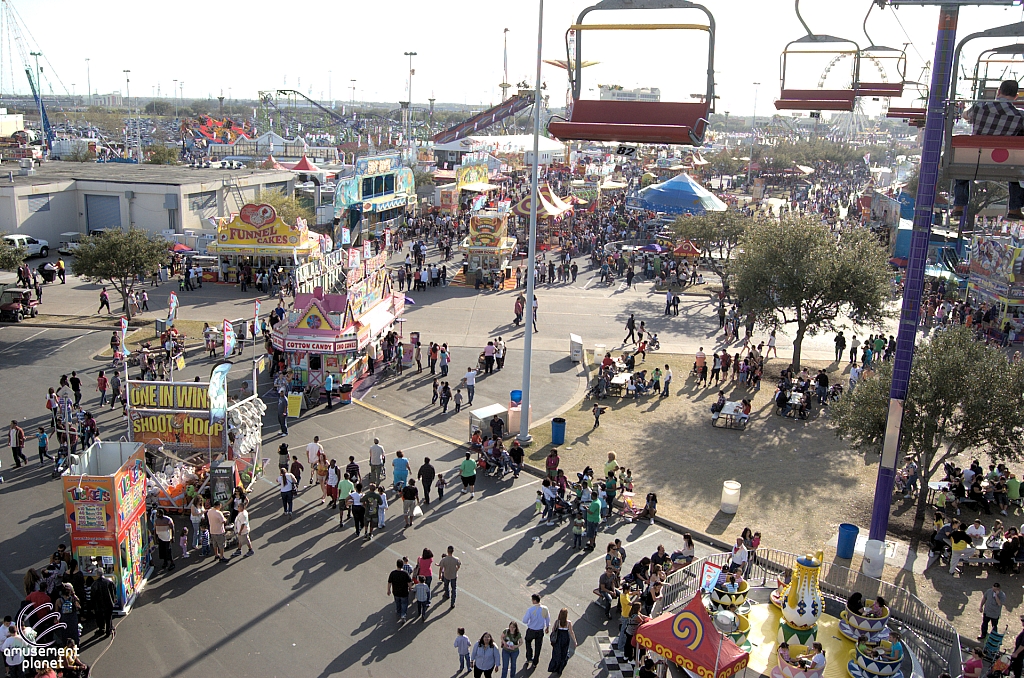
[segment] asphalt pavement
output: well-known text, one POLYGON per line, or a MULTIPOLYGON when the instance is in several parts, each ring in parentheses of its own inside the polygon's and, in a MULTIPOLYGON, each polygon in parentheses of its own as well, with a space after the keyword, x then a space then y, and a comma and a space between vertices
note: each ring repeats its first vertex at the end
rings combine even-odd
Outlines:
MULTIPOLYGON (((533 508, 540 479, 524 474, 517 480, 483 478, 473 501, 451 484, 442 502, 434 501, 412 528, 405 529, 398 507, 389 508, 387 526, 366 543, 338 525, 338 514, 321 506, 317 488, 302 490, 292 519, 283 518, 277 488, 265 479, 253 486, 251 513, 256 556, 220 564, 204 558, 180 559, 173 573, 155 573, 130 615, 119 620, 114 640, 100 642, 88 626, 82 656, 96 667, 95 676, 206 676, 219 672, 240 676, 340 676, 455 675, 458 660, 453 645, 456 627, 463 626, 474 641, 485 631, 497 635, 512 619, 522 619, 532 593, 541 593, 553 617, 562 606, 569 609, 580 645, 564 676, 604 675, 595 638, 609 628, 591 593, 602 570, 603 545, 617 536, 626 544, 628 566, 663 543, 671 552, 683 539, 660 526, 614 521, 600 533, 596 552, 573 552, 568 525, 541 526, 533 508), (449 544, 463 563, 456 609, 439 599, 439 581, 434 580, 435 600, 426 621, 397 622, 392 599, 385 594, 387 576, 399 556, 414 561, 428 547, 438 560, 449 544)), ((9 397, 0 400, 0 422, 16 418, 27 428, 46 421, 42 387, 78 366, 85 383, 86 405, 96 405, 91 385, 104 363, 93 356, 106 345, 107 333, 7 326, 0 329, 0 378, 9 397)), ((43 566, 58 542, 65 541, 59 488, 47 469, 11 470, 9 447, 0 448, 5 481, 0 487, 0 511, 9 518, 0 527, 0 613, 14 612, 21 597, 20 584, 26 568, 43 566)), ((342 460, 353 454, 365 469, 369 444, 378 436, 389 453, 402 448, 416 469, 428 455, 438 470, 451 474, 464 452, 420 430, 356 405, 327 412, 321 409, 292 423, 287 440, 296 452, 318 434, 331 457, 342 460)), ((120 413, 104 408, 100 413, 101 431, 118 431, 120 413)), ((265 449, 273 450, 282 439, 273 425, 265 428, 265 449)), ((204 374, 208 367, 197 361, 182 377, 204 374)), ((550 644, 544 643, 542 667, 550 656, 550 644)), ((698 556, 711 551, 698 545, 698 556)))

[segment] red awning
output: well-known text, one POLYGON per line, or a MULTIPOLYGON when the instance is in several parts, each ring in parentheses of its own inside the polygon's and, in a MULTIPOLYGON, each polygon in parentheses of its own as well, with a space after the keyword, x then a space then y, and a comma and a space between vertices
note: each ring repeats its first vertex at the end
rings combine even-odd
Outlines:
POLYGON ((689 240, 685 240, 677 246, 673 251, 674 254, 679 256, 694 257, 700 257, 700 250, 689 240))
POLYGON ((727 678, 746 668, 750 656, 738 647, 731 639, 722 635, 715 627, 704 605, 700 591, 679 613, 666 613, 640 626, 635 636, 637 645, 662 655, 678 665, 686 668, 694 674, 727 678))

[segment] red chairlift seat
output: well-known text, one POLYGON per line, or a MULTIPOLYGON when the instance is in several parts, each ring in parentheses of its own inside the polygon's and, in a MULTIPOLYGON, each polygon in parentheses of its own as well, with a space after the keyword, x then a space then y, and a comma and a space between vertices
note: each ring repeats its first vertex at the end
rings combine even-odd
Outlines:
POLYGON ((1024 179, 1024 136, 957 135, 951 137, 948 171, 953 178, 970 180, 1009 181, 1019 181, 1024 179))
POLYGON ((895 83, 889 83, 885 82, 879 83, 859 83, 854 91, 856 96, 867 97, 872 97, 897 98, 902 96, 904 87, 903 81, 895 83))
POLYGON ((654 144, 701 145, 710 109, 709 103, 697 102, 645 102, 578 100, 573 103, 569 121, 551 120, 548 126, 551 135, 563 141, 584 140, 654 144))
POLYGON ((886 117, 892 119, 900 119, 905 120, 911 125, 917 127, 924 127, 927 114, 927 110, 923 108, 916 108, 910 107, 906 108, 890 107, 886 113, 886 117))
POLYGON ((854 109, 856 94, 855 90, 826 90, 820 89, 804 90, 782 89, 780 95, 780 99, 775 101, 775 107, 779 110, 809 110, 850 111, 854 109))

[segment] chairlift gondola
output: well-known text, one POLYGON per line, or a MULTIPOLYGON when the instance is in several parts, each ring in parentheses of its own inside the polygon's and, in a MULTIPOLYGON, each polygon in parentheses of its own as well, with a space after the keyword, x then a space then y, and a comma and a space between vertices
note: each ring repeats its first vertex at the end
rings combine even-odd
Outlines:
POLYGON ((846 112, 853 111, 856 97, 855 89, 859 80, 860 54, 860 47, 855 41, 824 34, 813 33, 800 14, 799 0, 794 0, 795 13, 807 34, 787 43, 780 56, 780 98, 774 102, 777 110, 837 111, 846 112), (826 89, 822 87, 815 89, 798 89, 787 87, 787 78, 793 59, 812 55, 831 55, 835 57, 850 57, 850 87, 841 89, 826 89))
MULTIPOLYGON (((951 81, 946 114, 942 163, 951 178, 972 181, 1024 181, 1024 137, 1018 136, 970 135, 953 135, 953 128, 964 105, 975 104, 974 100, 957 100, 955 76, 951 81)), ((977 39, 1006 38, 1024 38, 1024 21, 1002 26, 973 33, 960 40, 955 49, 952 74, 958 73, 962 49, 967 43, 977 39)), ((1013 52, 1000 51, 1016 48, 1016 44, 993 49, 981 54, 1004 54, 1013 52)), ((978 89, 976 80, 973 94, 984 93, 984 87, 978 89)), ((976 68, 976 73, 982 73, 983 69, 976 68)))
POLYGON ((648 144, 673 144, 701 146, 714 106, 714 68, 715 22, 713 16, 704 6, 685 0, 602 0, 597 4, 584 9, 566 33, 567 65, 572 100, 568 120, 551 119, 547 129, 553 137, 563 141, 597 141, 648 144), (588 100, 582 99, 582 38, 585 31, 660 30, 702 31, 708 33, 708 49, 706 91, 702 102, 685 102, 588 100), (621 9, 695 9, 703 12, 708 20, 707 24, 585 24, 584 19, 591 11, 621 9), (575 54, 571 47, 575 41, 575 54))

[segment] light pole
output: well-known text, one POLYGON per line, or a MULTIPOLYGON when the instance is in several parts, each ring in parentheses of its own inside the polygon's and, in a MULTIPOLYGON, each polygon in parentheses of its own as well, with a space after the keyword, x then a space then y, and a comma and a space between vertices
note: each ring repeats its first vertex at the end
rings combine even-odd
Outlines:
POLYGON ((43 94, 41 78, 41 71, 39 65, 39 57, 42 56, 42 52, 29 52, 35 58, 36 74, 36 83, 38 110, 40 118, 40 129, 43 140, 44 147, 48 145, 48 141, 46 138, 46 131, 44 126, 43 117, 44 113, 42 99, 43 94))
POLYGON ((524 343, 522 399, 520 410, 520 431, 517 437, 521 444, 526 445, 533 441, 529 431, 532 346, 532 333, 535 281, 539 164, 539 140, 540 132, 542 48, 544 0, 538 0, 538 37, 534 105, 534 121, 531 190, 530 220, 529 225, 527 270, 527 289, 524 309, 526 316, 526 330, 524 336, 524 343))
POLYGON ((753 162, 753 158, 754 138, 756 134, 756 109, 758 88, 760 84, 759 82, 754 82, 753 84, 755 88, 753 111, 751 134, 751 140, 748 164, 747 181, 747 185, 749 190, 751 178, 751 165, 753 162))
POLYGON ((350 85, 350 89, 352 90, 351 97, 351 102, 354 106, 355 99, 355 95, 356 85, 357 80, 356 79, 352 79, 349 81, 353 84, 350 85))
POLYGON ((332 72, 330 69, 328 72, 329 79, 328 88, 328 92, 329 108, 333 108, 332 83, 332 72))
MULTIPOLYGON (((131 116, 130 86, 130 77, 129 79, 130 69, 123 69, 123 73, 125 74, 126 82, 126 94, 128 110, 128 117, 129 125, 126 129, 130 130, 131 116)), ((130 141, 130 136, 126 135, 126 151, 130 141)))
POLYGON ((87 68, 87 81, 88 99, 88 103, 91 107, 92 103, 91 76, 90 73, 90 59, 86 58, 85 60, 87 68))
POLYGON ((176 119, 178 116, 178 112, 177 108, 178 102, 178 80, 174 78, 172 89, 172 97, 174 101, 175 117, 176 119))
POLYGON ((411 130, 412 126, 412 79, 414 74, 414 70, 412 66, 412 58, 418 54, 415 51, 403 52, 409 59, 408 102, 409 100, 409 106, 407 118, 407 136, 410 149, 410 162, 415 162, 414 147, 411 130))

